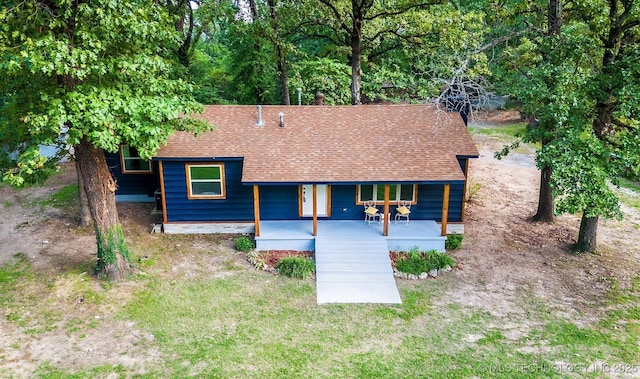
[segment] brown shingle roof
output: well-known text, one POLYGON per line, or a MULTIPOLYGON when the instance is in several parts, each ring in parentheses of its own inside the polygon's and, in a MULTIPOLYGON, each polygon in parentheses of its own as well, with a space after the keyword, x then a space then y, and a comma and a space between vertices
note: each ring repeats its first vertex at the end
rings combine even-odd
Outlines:
POLYGON ((215 126, 216 130, 194 137, 192 133, 179 132, 169 138, 167 146, 160 148, 157 158, 244 157, 242 181, 246 183, 327 183, 350 182, 414 182, 464 180, 456 156, 478 157, 478 153, 459 114, 438 111, 433 107, 425 105, 369 105, 363 106, 262 106, 263 126, 257 126, 257 106, 207 106, 201 116, 215 126), (279 111, 284 113, 284 127, 279 126, 279 111))

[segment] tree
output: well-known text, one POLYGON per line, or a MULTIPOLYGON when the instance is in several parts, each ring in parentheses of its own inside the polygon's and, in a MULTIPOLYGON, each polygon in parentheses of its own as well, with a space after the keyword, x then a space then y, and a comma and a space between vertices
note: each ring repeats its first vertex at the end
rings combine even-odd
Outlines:
POLYGON ((351 67, 351 104, 356 105, 361 103, 362 61, 364 56, 381 56, 410 45, 415 49, 422 48, 421 39, 426 36, 434 33, 428 27, 430 18, 420 15, 412 14, 443 2, 436 0, 431 1, 419 0, 401 0, 389 2, 384 2, 373 0, 319 0, 320 8, 310 12, 308 24, 313 25, 315 30, 309 33, 313 37, 323 39, 332 43, 339 49, 345 49, 348 62, 351 67))
POLYGON ((117 185, 110 173, 104 157, 104 151, 117 152, 121 143, 136 147, 142 158, 149 159, 174 130, 192 130, 197 132, 207 127, 204 123, 185 116, 200 110, 200 105, 192 100, 189 85, 171 76, 176 73, 172 58, 179 41, 173 22, 164 8, 150 0, 136 0, 127 2, 45 1, 26 0, 11 3, 0 11, 0 52, 5 58, 0 68, 1 75, 0 92, 5 94, 0 125, 0 144, 8 145, 13 157, 13 166, 4 172, 3 179, 17 186, 38 178, 52 162, 38 155, 38 144, 58 144, 60 151, 71 145, 88 203, 96 232, 98 274, 117 281, 131 269, 131 258, 118 217, 114 195, 117 185))
MULTIPOLYGON (((546 23, 546 31, 529 33, 541 37, 533 40, 525 40, 525 48, 530 54, 520 57, 521 50, 515 54, 506 54, 511 78, 509 93, 515 94, 517 98, 523 101, 523 112, 527 115, 529 123, 526 134, 522 140, 529 142, 540 142, 544 147, 553 137, 553 133, 559 126, 556 111, 552 106, 557 103, 556 95, 560 89, 559 87, 563 81, 558 79, 564 70, 562 68, 573 65, 573 61, 567 62, 561 45, 562 17, 562 2, 558 0, 548 0, 546 23), (541 38, 544 33, 547 38, 541 38), (527 46, 530 41, 534 43, 527 46)), ((533 217, 533 221, 552 222, 555 217, 555 209, 551 186, 552 167, 548 165, 540 167, 540 180, 537 210, 533 217)), ((496 156, 500 158, 510 151, 508 147, 496 156)), ((536 7, 535 2, 531 7, 536 7)))
MULTIPOLYGON (((589 75, 590 65, 594 63, 589 57, 590 51, 586 51, 580 35, 583 31, 576 25, 570 25, 569 34, 562 34, 563 19, 562 2, 558 0, 549 0, 546 5, 546 21, 538 16, 539 12, 534 12, 526 24, 528 30, 527 37, 521 39, 519 46, 505 49, 502 63, 506 72, 500 84, 501 89, 521 102, 521 112, 527 116, 528 125, 521 141, 541 143, 542 149, 555 138, 559 130, 575 120, 582 120, 588 104, 584 102, 584 75, 589 75)), ((555 217, 555 208, 551 180, 553 171, 551 165, 540 165, 540 183, 537 209, 532 221, 552 222, 555 217)), ((499 158, 509 153, 510 149, 518 145, 517 141, 514 145, 506 147, 495 156, 499 158)), ((538 8, 543 9, 542 4, 530 3, 531 10, 538 8)))
POLYGON ((617 183, 621 175, 638 176, 640 165, 640 95, 640 71, 637 64, 640 46, 640 14, 634 6, 634 1, 608 0, 604 2, 595 1, 576 4, 569 10, 571 27, 566 30, 572 37, 572 42, 563 44, 563 50, 589 64, 583 66, 582 70, 573 72, 575 87, 568 92, 562 80, 554 107, 567 109, 565 122, 553 134, 553 139, 543 146, 537 155, 538 165, 553 167, 551 186, 556 199, 557 213, 581 213, 580 228, 574 250, 578 252, 594 252, 597 247, 597 230, 599 218, 621 217, 617 196, 610 186, 617 183), (566 104, 567 94, 572 101, 566 104))
MULTIPOLYGON (((595 98, 594 115, 592 123, 592 132, 599 142, 610 154, 604 156, 600 153, 600 161, 588 168, 592 173, 598 173, 602 169, 615 180, 622 171, 635 166, 636 171, 640 152, 638 148, 640 141, 640 112, 638 106, 640 102, 640 85, 638 63, 640 44, 640 11, 635 0, 607 0, 605 4, 609 13, 604 22, 593 26, 604 26, 600 36, 602 51, 602 63, 594 78, 592 90, 595 98)), ((609 216, 618 212, 618 203, 606 184, 600 180, 592 184, 601 192, 582 205, 582 218, 575 250, 583 252, 595 252, 597 245, 597 228, 599 216, 609 216)))

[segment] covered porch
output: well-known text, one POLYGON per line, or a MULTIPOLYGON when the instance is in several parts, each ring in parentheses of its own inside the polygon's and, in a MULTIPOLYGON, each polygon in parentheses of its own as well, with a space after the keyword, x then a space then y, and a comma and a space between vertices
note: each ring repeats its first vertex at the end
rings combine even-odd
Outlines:
MULTIPOLYGON (((361 220, 317 220, 317 235, 331 238, 331 240, 348 242, 365 238, 369 235, 373 238, 383 236, 386 240, 387 246, 390 251, 407 251, 417 246, 421 251, 432 250, 444 251, 446 236, 441 235, 442 228, 435 221, 427 220, 412 220, 407 224, 403 222, 394 223, 393 221, 388 223, 388 235, 384 237, 384 223, 373 222, 369 224, 361 220)), ((314 220, 267 221, 260 221, 260 234, 255 237, 257 250, 302 250, 315 251, 314 220)))

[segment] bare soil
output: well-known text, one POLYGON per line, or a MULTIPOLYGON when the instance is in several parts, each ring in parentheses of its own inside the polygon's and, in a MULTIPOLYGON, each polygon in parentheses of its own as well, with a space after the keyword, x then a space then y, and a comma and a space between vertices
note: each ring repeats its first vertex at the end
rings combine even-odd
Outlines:
MULTIPOLYGON (((448 289, 442 301, 478 308, 498 317, 516 317, 519 321, 504 335, 517 337, 535 325, 527 323, 523 302, 538 300, 544 302, 550 310, 571 318, 573 322, 592 323, 606 310, 605 293, 612 286, 629 287, 640 268, 640 214, 634 208, 624 207, 625 221, 600 221, 598 238, 599 253, 574 256, 569 249, 578 232, 579 217, 562 215, 552 224, 530 222, 530 217, 535 213, 539 174, 533 163, 534 151, 521 151, 500 161, 493 158, 493 152, 502 148, 502 143, 490 137, 475 135, 481 157, 470 164, 470 196, 465 215, 465 236, 461 249, 450 253, 457 261, 457 270, 438 278, 448 289)), ((114 284, 120 290, 109 292, 120 298, 101 303, 83 301, 92 288, 98 289, 105 284, 91 277, 91 268, 95 263, 95 238, 91 229, 77 227, 78 218, 74 209, 63 211, 47 206, 33 205, 76 180, 73 164, 63 164, 60 172, 43 186, 17 190, 4 186, 0 191, 0 264, 16 260, 16 254, 21 253, 27 257, 37 275, 47 278, 55 293, 48 293, 45 288, 26 288, 24 297, 41 303, 38 307, 26 304, 23 309, 0 309, 0 375, 8 372, 17 377, 31 377, 38 366, 46 363, 66 369, 78 369, 102 364, 123 365, 131 372, 142 371, 162 358, 160 354, 141 342, 153 340, 153 336, 136 328, 134 323, 118 320, 111 304, 123 304, 139 285, 135 280, 114 284), (76 324, 83 331, 82 338, 71 332, 76 324), (48 325, 45 329, 34 332, 33 325, 48 325), (15 313, 21 315, 19 320, 14 320, 15 313)), ((252 269, 244 254, 234 251, 232 236, 177 236, 150 234, 150 225, 158 220, 151 212, 151 204, 119 204, 119 212, 125 231, 139 260, 141 270, 164 280, 231 275, 234 269, 252 269), (150 254, 157 254, 155 266, 145 266, 150 254)), ((485 115, 482 124, 507 124, 520 120, 517 113, 493 112, 485 115)))

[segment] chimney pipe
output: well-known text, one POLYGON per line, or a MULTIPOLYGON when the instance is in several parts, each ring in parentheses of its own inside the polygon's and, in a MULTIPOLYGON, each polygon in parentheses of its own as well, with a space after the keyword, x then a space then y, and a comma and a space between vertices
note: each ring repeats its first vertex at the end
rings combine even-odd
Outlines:
POLYGON ((284 127, 284 114, 283 112, 279 112, 278 117, 279 115, 279 125, 280 127, 284 127))
POLYGON ((302 96, 302 88, 297 88, 298 98, 298 106, 301 106, 302 96))
POLYGON ((256 125, 259 126, 263 126, 264 124, 262 116, 262 107, 261 105, 257 105, 258 119, 256 125))
POLYGON ((320 92, 317 92, 315 96, 316 105, 323 105, 324 94, 320 92))

